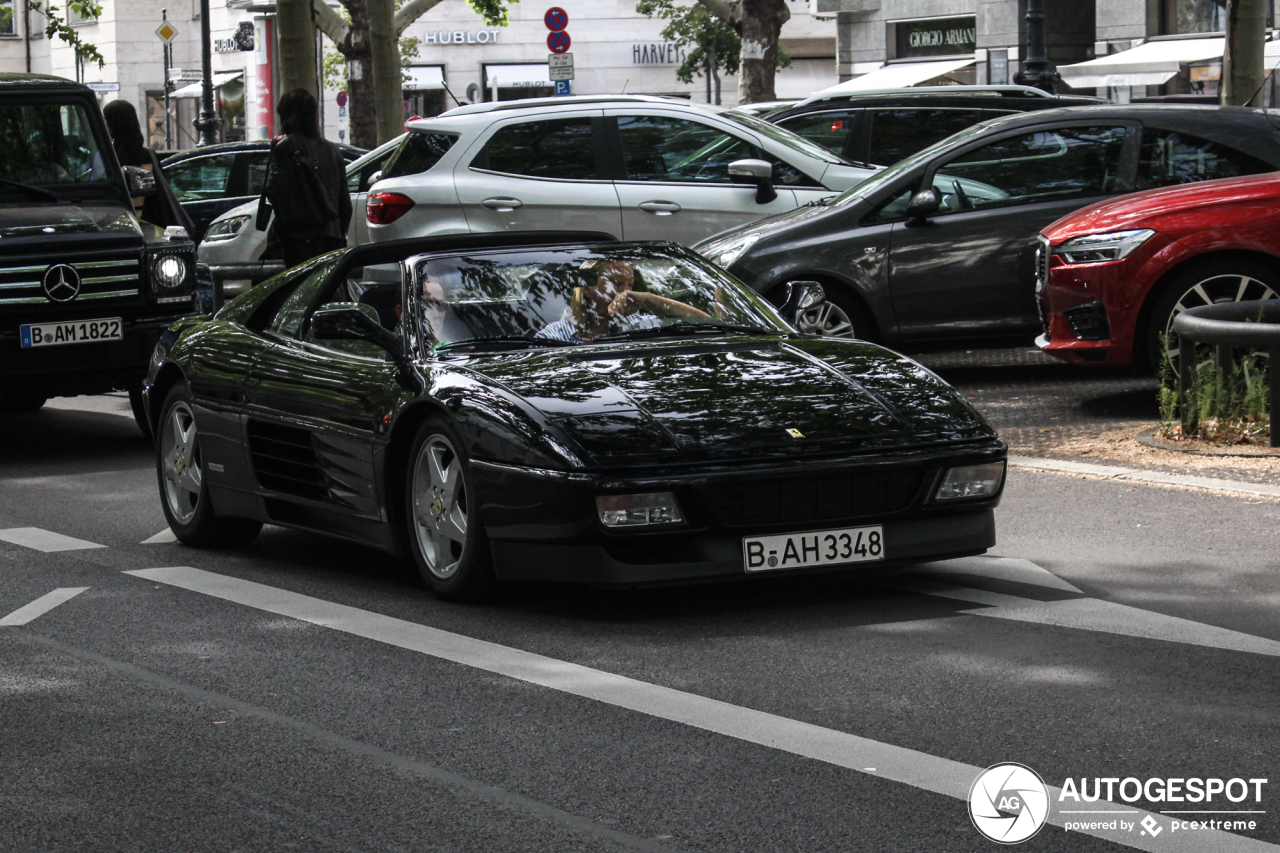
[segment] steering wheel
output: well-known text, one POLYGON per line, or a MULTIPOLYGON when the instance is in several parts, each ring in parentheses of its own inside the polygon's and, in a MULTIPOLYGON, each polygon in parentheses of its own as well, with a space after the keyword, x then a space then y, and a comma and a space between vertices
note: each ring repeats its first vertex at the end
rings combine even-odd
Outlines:
POLYGON ((957 200, 962 210, 969 210, 974 209, 974 205, 965 192, 958 180, 953 178, 953 186, 957 200))

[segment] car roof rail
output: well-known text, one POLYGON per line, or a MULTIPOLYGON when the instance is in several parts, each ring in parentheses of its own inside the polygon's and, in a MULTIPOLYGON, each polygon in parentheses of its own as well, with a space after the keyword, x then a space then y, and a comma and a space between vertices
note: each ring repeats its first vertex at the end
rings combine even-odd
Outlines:
POLYGON ((438 117, 448 117, 480 113, 548 106, 571 106, 615 102, 648 103, 691 105, 690 99, 663 96, 618 94, 612 95, 558 96, 522 99, 510 101, 485 102, 462 105, 441 113, 438 117))
POLYGON ((867 96, 886 96, 891 95, 902 96, 971 95, 985 95, 1003 97, 1039 97, 1053 100, 1061 96, 1034 87, 1018 85, 951 85, 949 86, 923 86, 876 89, 813 95, 797 104, 799 106, 826 100, 836 100, 867 96))

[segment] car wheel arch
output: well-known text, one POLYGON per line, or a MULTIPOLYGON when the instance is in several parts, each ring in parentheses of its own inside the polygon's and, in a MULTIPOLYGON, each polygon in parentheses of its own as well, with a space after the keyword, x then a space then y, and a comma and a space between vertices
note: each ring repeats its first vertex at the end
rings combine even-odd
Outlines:
POLYGON ((1152 364, 1147 344, 1147 331, 1156 307, 1175 284, 1178 278, 1199 267, 1224 266, 1236 262, 1257 263, 1269 268, 1280 279, 1280 256, 1250 249, 1219 249, 1197 254, 1184 258, 1164 271, 1142 297, 1141 307, 1134 324, 1132 362, 1135 369, 1141 372, 1154 373, 1158 366, 1152 364))
POLYGON ((456 422, 456 418, 441 402, 434 400, 417 400, 401 411, 393 422, 385 454, 382 488, 384 492, 386 515, 395 533, 395 538, 403 553, 408 554, 408 531, 404 523, 404 500, 405 480, 409 475, 409 457, 414 439, 421 424, 433 416, 440 416, 456 422))
POLYGON ((179 382, 187 382, 186 375, 178 365, 170 361, 161 367, 150 389, 150 397, 151 405, 148 419, 153 437, 159 435, 159 424, 162 405, 172 387, 179 382))

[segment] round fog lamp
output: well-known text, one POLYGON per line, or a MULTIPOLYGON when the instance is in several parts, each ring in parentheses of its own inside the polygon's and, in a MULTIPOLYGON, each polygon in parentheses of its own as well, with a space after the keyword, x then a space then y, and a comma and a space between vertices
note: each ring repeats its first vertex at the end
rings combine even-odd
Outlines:
POLYGON ((167 256, 157 259, 153 266, 153 279, 160 288, 167 289, 179 288, 185 279, 187 271, 187 266, 181 259, 173 256, 167 256))

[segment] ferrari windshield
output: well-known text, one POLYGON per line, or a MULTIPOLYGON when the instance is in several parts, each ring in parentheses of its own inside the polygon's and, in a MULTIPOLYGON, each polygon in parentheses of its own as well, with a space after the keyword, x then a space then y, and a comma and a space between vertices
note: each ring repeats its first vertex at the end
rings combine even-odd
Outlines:
POLYGON ((441 258, 418 257, 409 261, 423 343, 439 349, 486 344, 520 344, 534 346, 565 346, 631 339, 704 335, 780 334, 792 331, 761 298, 690 253, 673 246, 612 245, 608 247, 490 251, 441 258))
POLYGON ((9 195, 21 191, 23 187, 95 183, 106 179, 106 165, 85 106, 79 103, 45 104, 18 104, 0 105, 0 145, 5 163, 2 176, 6 181, 0 188, 0 195, 9 195))

